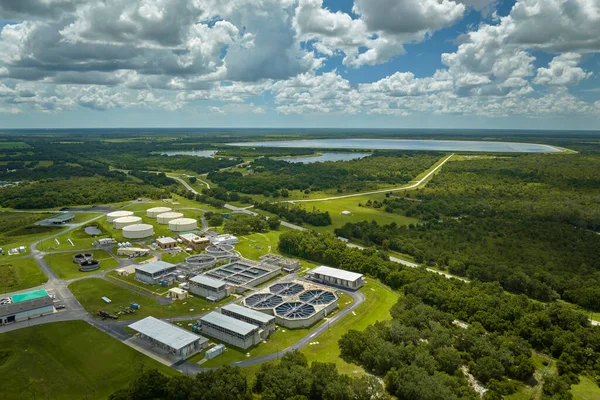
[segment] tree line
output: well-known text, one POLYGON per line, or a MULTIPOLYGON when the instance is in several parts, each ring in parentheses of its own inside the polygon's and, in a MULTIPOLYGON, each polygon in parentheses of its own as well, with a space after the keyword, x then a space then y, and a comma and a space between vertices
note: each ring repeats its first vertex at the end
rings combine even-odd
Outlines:
POLYGON ((254 204, 255 208, 260 209, 275 214, 291 223, 302 225, 304 222, 313 226, 328 226, 332 224, 332 220, 328 211, 321 211, 314 208, 310 211, 308 211, 302 207, 296 204, 286 203, 281 203, 255 202, 254 204))

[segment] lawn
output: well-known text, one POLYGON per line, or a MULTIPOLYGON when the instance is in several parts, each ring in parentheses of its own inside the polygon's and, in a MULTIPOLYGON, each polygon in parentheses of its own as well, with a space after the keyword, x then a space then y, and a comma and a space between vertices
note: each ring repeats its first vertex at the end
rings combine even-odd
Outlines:
POLYGON ((100 269, 92 272, 80 272, 77 264, 73 262, 73 256, 77 254, 72 252, 66 253, 47 254, 44 258, 48 264, 58 276, 60 278, 64 280, 72 279, 87 275, 96 273, 100 271, 111 269, 119 266, 118 261, 113 258, 104 250, 94 250, 90 252, 96 261, 100 261, 100 269))
POLYGON ((34 225, 36 222, 55 215, 51 213, 40 213, 0 212, 0 246, 7 254, 9 249, 21 246, 25 246, 29 253, 29 245, 44 238, 60 232, 62 228, 56 227, 46 227, 34 225))
POLYGON ((143 283, 135 279, 135 274, 131 274, 127 276, 119 276, 116 271, 110 271, 105 276, 116 281, 119 283, 128 285, 140 290, 147 292, 153 295, 162 296, 166 294, 170 288, 175 287, 180 283, 176 282, 169 286, 164 286, 156 284, 149 284, 143 283))
POLYGON ((364 373, 362 368, 356 365, 348 363, 340 358, 338 342, 342 335, 351 329, 358 330, 362 330, 378 321, 387 320, 392 319, 388 311, 397 301, 399 297, 399 293, 393 291, 388 287, 373 279, 367 279, 367 283, 360 290, 366 297, 365 301, 355 311, 339 321, 326 332, 314 340, 319 344, 306 346, 300 351, 307 356, 309 363, 315 361, 335 363, 341 373, 352 374, 364 373))
POLYGON ((4 399, 93 399, 106 398, 115 391, 128 385, 142 369, 158 369, 163 373, 173 377, 177 372, 149 358, 82 321, 71 321, 46 324, 10 332, 0 335, 0 371, 2 392, 0 396, 4 399))
POLYGON ((600 389, 596 383, 593 380, 586 376, 580 376, 580 383, 572 386, 571 392, 573 395, 574 399, 581 400, 592 400, 600 398, 600 389))
MULTIPOLYGON (((41 251, 64 251, 84 249, 89 249, 94 247, 93 242, 100 238, 109 237, 111 236, 105 233, 95 236, 90 236, 85 232, 85 228, 84 226, 71 230, 60 235, 55 238, 48 239, 41 242, 37 245, 37 249, 41 251), (73 242, 74 246, 69 243, 68 238, 73 242)), ((95 226, 102 230, 99 222, 95 221, 89 224, 95 226)))
POLYGON ((336 228, 343 226, 345 223, 350 222, 356 223, 362 221, 369 221, 374 220, 380 224, 389 224, 393 222, 399 225, 408 225, 412 223, 417 223, 418 219, 407 217, 402 215, 385 212, 383 209, 377 209, 370 207, 359 207, 359 203, 364 205, 369 199, 373 201, 383 201, 385 198, 385 194, 361 196, 333 200, 304 203, 296 203, 309 211, 315 208, 321 211, 328 211, 332 219, 332 225, 321 227, 309 227, 319 232, 331 232, 336 228), (341 211, 349 211, 353 214, 349 216, 341 215, 341 211))
POLYGON ((235 245, 235 250, 237 251, 245 258, 258 261, 259 257, 271 253, 278 254, 279 235, 289 228, 280 227, 280 229, 263 233, 256 233, 238 236, 239 240, 239 243, 235 245))
POLYGON ((166 318, 196 315, 210 311, 230 300, 229 298, 213 303, 198 297, 193 297, 183 300, 177 300, 170 304, 159 304, 156 299, 141 294, 99 278, 91 278, 74 282, 69 285, 69 289, 87 311, 95 316, 96 312, 101 309, 115 314, 121 306, 127 308, 133 303, 138 303, 141 307, 135 314, 121 315, 120 319, 129 320, 137 320, 149 316, 160 318, 166 318), (112 300, 111 304, 104 303, 101 298, 105 296, 112 300))
POLYGON ((33 258, 10 258, 5 256, 0 261, 0 293, 7 293, 21 290, 41 285, 47 282, 47 278, 33 258))

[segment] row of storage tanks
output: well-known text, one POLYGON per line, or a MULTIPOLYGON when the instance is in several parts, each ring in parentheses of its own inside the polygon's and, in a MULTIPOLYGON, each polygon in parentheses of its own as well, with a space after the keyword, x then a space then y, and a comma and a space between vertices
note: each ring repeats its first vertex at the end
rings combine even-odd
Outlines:
MULTIPOLYGON (((140 239, 152 236, 154 235, 154 229, 152 225, 141 223, 143 218, 135 216, 133 212, 129 211, 116 211, 107 214, 107 222, 112 223, 114 228, 122 230, 124 238, 135 239, 140 239)), ((190 231, 198 228, 196 219, 184 218, 184 214, 177 212, 173 212, 171 208, 163 207, 155 207, 147 210, 147 216, 151 218, 155 218, 159 224, 168 224, 171 231, 177 232, 190 231)))

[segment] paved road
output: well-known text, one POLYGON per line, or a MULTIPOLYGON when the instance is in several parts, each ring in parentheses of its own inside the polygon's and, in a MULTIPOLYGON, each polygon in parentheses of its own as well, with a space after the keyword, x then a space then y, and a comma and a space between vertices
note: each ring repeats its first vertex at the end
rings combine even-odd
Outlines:
POLYGON ((196 190, 191 187, 188 182, 187 182, 181 178, 180 177, 170 176, 170 178, 174 179, 181 183, 183 186, 194 194, 199 194, 196 190))

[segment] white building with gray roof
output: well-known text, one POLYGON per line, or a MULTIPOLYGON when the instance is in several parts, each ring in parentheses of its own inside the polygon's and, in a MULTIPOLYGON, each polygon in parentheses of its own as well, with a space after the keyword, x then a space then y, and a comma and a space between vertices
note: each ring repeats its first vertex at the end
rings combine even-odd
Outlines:
POLYGON ((246 349, 260 343, 263 339, 261 336, 261 328, 256 325, 248 323, 218 312, 212 312, 202 317, 199 321, 199 328, 201 333, 232 345, 242 349, 246 349))

